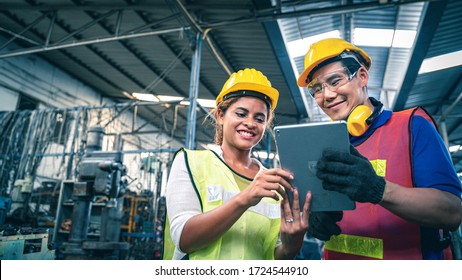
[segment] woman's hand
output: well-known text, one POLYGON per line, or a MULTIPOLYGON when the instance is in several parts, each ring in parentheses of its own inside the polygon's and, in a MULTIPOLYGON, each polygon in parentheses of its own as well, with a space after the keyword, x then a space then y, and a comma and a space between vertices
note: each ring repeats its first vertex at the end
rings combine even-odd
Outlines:
POLYGON ((290 259, 294 257, 299 251, 302 245, 305 234, 307 232, 309 225, 309 211, 311 204, 312 197, 310 192, 307 193, 305 203, 301 212, 300 209, 299 194, 297 189, 293 187, 293 205, 291 206, 286 194, 281 204, 281 220, 280 233, 282 244, 280 250, 282 250, 283 257, 290 259))
POLYGON ((285 170, 277 168, 271 169, 264 169, 259 172, 255 177, 251 184, 244 190, 239 194, 243 200, 245 205, 249 207, 253 206, 259 203, 263 197, 273 198, 276 202, 280 200, 280 196, 284 198, 287 196, 284 189, 291 191, 294 189, 288 181, 293 179, 293 175, 289 172, 285 170))

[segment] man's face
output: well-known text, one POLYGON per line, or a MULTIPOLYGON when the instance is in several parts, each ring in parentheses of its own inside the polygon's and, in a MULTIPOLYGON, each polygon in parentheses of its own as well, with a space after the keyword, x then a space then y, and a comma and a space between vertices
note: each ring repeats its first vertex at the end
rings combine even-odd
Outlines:
POLYGON ((314 96, 316 102, 321 109, 333 120, 346 120, 352 110, 357 106, 365 103, 367 99, 367 95, 364 89, 367 83, 368 76, 366 71, 363 67, 359 68, 356 74, 352 77, 351 73, 343 66, 341 62, 334 62, 323 67, 314 73, 313 78, 315 91, 314 96))

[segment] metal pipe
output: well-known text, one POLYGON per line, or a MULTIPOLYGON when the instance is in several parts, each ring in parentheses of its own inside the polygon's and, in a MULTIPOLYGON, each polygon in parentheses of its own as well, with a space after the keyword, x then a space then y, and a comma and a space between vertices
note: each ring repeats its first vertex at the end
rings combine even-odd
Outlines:
POLYGON ((176 18, 180 14, 173 14, 158 20, 157 21, 148 23, 126 31, 125 33, 127 34, 136 33, 149 28, 152 28, 153 26, 160 25, 169 21, 176 18))
POLYGON ((137 118, 138 110, 138 106, 134 106, 133 114, 132 125, 132 131, 134 131, 136 126, 137 118))
POLYGON ((31 28, 33 27, 44 18, 48 15, 48 13, 44 13, 39 17, 22 30, 20 33, 16 33, 10 32, 9 33, 13 35, 13 38, 10 39, 2 45, 1 44, 0 49, 2 49, 4 48, 16 39, 19 38, 20 38, 27 41, 31 43, 38 44, 38 43, 28 38, 22 36, 20 35, 24 33, 27 31, 31 28))
POLYGON ((92 26, 96 24, 100 21, 112 15, 117 12, 116 10, 112 10, 104 14, 90 22, 77 29, 63 37, 55 42, 55 44, 58 44, 66 40, 83 31, 84 31, 92 26))
MULTIPOLYGON (((78 109, 76 113, 75 120, 73 137, 70 150, 73 152, 74 150, 76 138, 78 133, 78 129, 81 117, 83 117, 80 115, 85 113, 85 110, 78 109)), ((66 179, 70 179, 72 174, 72 170, 74 157, 75 153, 71 153, 67 164, 66 179)))
POLYGON ((462 92, 461 92, 454 102, 444 111, 438 119, 437 122, 439 123, 445 121, 447 117, 458 103, 459 103, 462 98, 462 92))
POLYGON ((118 13, 116 22, 115 33, 114 35, 117 36, 119 36, 121 24, 122 23, 123 11, 124 10, 119 10, 118 13))
MULTIPOLYGON (((105 109, 119 107, 124 107, 129 105, 133 103, 134 102, 127 102, 125 103, 110 104, 100 105, 85 106, 67 107, 65 109, 67 111, 75 111, 83 109, 87 110, 98 109, 105 109)), ((152 102, 148 101, 142 102, 137 102, 136 106, 145 106, 158 105, 173 104, 177 104, 184 100, 176 100, 174 101, 168 101, 152 102)), ((59 109, 53 108, 55 109, 45 109, 41 111, 50 112, 56 111, 61 113, 64 109, 59 109)))
POLYGON ((46 40, 44 46, 45 44, 45 47, 49 45, 53 31, 55 22, 57 17, 57 12, 54 12, 51 20, 50 23, 47 34, 46 40))
POLYGON ((12 57, 17 56, 55 50, 72 47, 82 46, 94 44, 103 43, 121 40, 143 37, 159 35, 169 33, 176 32, 180 32, 191 29, 188 27, 180 27, 178 28, 174 28, 141 33, 135 34, 128 34, 119 36, 107 37, 89 40, 85 40, 77 42, 53 45, 46 47, 31 48, 27 50, 6 52, 7 53, 0 54, 0 58, 12 57))
POLYGON ((441 134, 444 142, 447 148, 449 148, 449 140, 447 130, 446 122, 444 121, 443 120, 440 124, 441 134))
POLYGON ((190 105, 188 109, 188 118, 186 134, 185 146, 189 149, 194 149, 195 147, 196 118, 196 114, 198 91, 200 71, 201 54, 202 44, 202 38, 201 33, 198 32, 196 35, 196 40, 195 51, 192 60, 191 73, 190 90, 189 97, 190 105))
POLYGON ((195 32, 203 33, 203 30, 199 24, 197 24, 193 17, 191 15, 185 7, 180 0, 176 0, 176 2, 178 6, 181 10, 182 12, 186 17, 190 23, 194 28, 197 31, 195 32))
MULTIPOLYGON (((166 148, 165 149, 161 148, 159 149, 145 149, 129 150, 125 150, 119 151, 123 154, 146 153, 174 153, 178 151, 178 149, 166 148)), ((79 153, 75 152, 67 152, 65 153, 59 153, 31 154, 27 155, 27 157, 49 157, 68 156, 73 156, 79 153)), ((0 154, 0 158, 4 158, 5 154, 0 154)), ((113 134, 105 134, 108 135, 115 135, 115 133, 113 134)), ((125 133, 119 133, 123 135, 125 133)), ((10 156, 12 155, 7 155, 10 156)))
POLYGON ((210 49, 219 63, 223 68, 228 75, 231 75, 233 71, 232 70, 231 66, 228 65, 230 64, 224 61, 224 60, 216 48, 214 43, 208 35, 208 32, 212 29, 206 29, 206 31, 204 33, 203 37, 206 41, 207 42, 210 49))
POLYGON ((179 6, 182 13, 184 14, 188 21, 193 27, 196 31, 202 34, 203 34, 203 38, 206 42, 214 56, 225 71, 229 76, 233 72, 232 70, 232 66, 231 68, 230 63, 224 60, 222 55, 220 55, 216 47, 215 48, 215 44, 208 34, 211 29, 212 28, 207 28, 204 30, 195 20, 185 7, 180 0, 176 0, 177 5, 179 6))

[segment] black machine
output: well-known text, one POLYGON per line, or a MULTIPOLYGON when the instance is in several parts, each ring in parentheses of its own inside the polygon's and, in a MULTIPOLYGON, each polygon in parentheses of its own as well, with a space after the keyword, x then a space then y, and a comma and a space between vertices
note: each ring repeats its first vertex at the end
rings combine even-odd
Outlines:
POLYGON ((77 181, 64 181, 61 189, 52 244, 56 247, 56 259, 125 259, 130 245, 126 242, 120 242, 120 235, 123 212, 123 193, 128 184, 125 178, 126 168, 122 163, 123 156, 121 152, 121 138, 119 134, 116 140, 116 151, 101 152, 104 130, 99 127, 91 127, 87 135, 86 152, 78 166, 78 172, 77 181))

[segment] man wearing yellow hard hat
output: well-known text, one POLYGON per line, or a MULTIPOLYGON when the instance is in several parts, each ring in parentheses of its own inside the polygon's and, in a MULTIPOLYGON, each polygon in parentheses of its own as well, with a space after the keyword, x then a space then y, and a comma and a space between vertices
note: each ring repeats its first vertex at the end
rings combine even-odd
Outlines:
POLYGON ((167 218, 164 259, 224 259, 235 260, 254 259, 258 260, 275 259, 292 259, 300 250, 308 224, 311 194, 307 194, 306 202, 300 210, 298 193, 289 182, 294 177, 288 171, 276 168, 266 170, 257 159, 251 157, 251 151, 261 140, 266 130, 270 125, 274 109, 277 104, 279 93, 265 76, 258 70, 248 68, 232 74, 226 82, 216 99, 217 106, 213 112, 216 129, 215 141, 218 148, 212 150, 195 150, 181 149, 176 155, 172 165, 166 191, 167 211, 167 218), (294 206, 289 204, 285 190, 293 192, 294 206))
POLYGON ((420 107, 398 112, 383 109, 382 103, 368 96, 367 87, 372 60, 364 50, 342 39, 332 38, 319 41, 311 45, 305 57, 304 70, 298 79, 298 85, 305 88, 323 111, 333 120, 346 120, 352 145, 350 153, 344 153, 334 150, 325 150, 317 165, 317 174, 325 189, 344 193, 356 202, 356 210, 340 212, 329 212, 311 213, 309 231, 313 236, 327 241, 323 255, 323 259, 440 259, 451 257, 445 250, 450 243, 447 235, 440 233, 457 229, 462 220, 461 186, 447 150, 430 116, 420 107))

